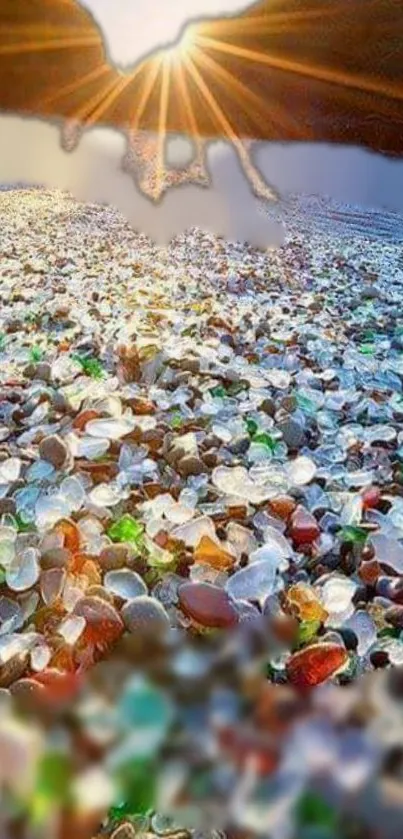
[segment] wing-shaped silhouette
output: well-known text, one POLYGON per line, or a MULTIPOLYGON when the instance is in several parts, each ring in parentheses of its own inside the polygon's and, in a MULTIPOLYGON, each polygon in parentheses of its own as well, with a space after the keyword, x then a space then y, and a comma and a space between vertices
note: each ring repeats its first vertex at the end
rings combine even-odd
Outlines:
POLYGON ((202 23, 196 27, 191 46, 179 60, 172 61, 160 52, 123 74, 107 62, 103 39, 94 19, 74 0, 2 0, 0 11, 0 106, 3 111, 74 121, 83 126, 101 124, 132 132, 141 129, 156 131, 165 136, 166 131, 182 131, 206 137, 219 136, 235 141, 240 137, 281 141, 308 140, 366 145, 375 150, 399 155, 403 148, 403 8, 400 0, 263 0, 236 17, 202 23))

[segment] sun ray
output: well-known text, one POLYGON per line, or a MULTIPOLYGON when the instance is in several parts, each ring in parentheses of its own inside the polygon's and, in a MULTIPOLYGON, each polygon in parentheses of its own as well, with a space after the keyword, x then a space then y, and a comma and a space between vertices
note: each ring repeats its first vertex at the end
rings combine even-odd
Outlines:
POLYGON ((55 51, 61 49, 71 49, 73 48, 100 45, 100 38, 96 35, 92 34, 87 36, 78 36, 62 38, 47 39, 35 41, 18 42, 14 44, 0 44, 0 55, 16 55, 35 52, 55 51))
POLYGON ((107 86, 86 100, 83 105, 74 111, 74 118, 76 121, 86 125, 88 124, 88 119, 95 110, 104 103, 109 94, 115 90, 118 83, 118 81, 115 77, 107 86))
POLYGON ((196 144, 196 157, 198 161, 202 162, 204 157, 204 144, 201 138, 188 86, 183 62, 181 61, 175 65, 176 75, 176 79, 175 80, 179 88, 185 107, 185 113, 190 135, 196 144))
POLYGON ((45 107, 53 103, 64 96, 71 95, 87 85, 101 77, 103 75, 110 73, 110 68, 108 65, 104 64, 92 70, 88 73, 72 82, 63 86, 46 97, 45 97, 40 100, 40 106, 45 107))
POLYGON ((143 71, 143 67, 139 65, 130 76, 126 76, 122 78, 118 78, 115 82, 111 90, 108 89, 105 93, 104 97, 95 108, 86 120, 86 126, 90 126, 100 120, 107 110, 118 98, 134 79, 137 76, 143 71))
MULTIPOLYGON (((304 24, 317 20, 321 22, 325 17, 339 17, 343 8, 339 1, 336 14, 334 6, 323 7, 318 9, 302 10, 295 10, 284 12, 267 11, 266 14, 261 14, 249 17, 237 16, 208 21, 201 23, 198 30, 202 37, 204 33, 214 37, 218 34, 222 36, 237 35, 252 35, 270 32, 274 34, 284 31, 290 32, 304 24)), ((351 0, 345 0, 344 9, 348 9, 351 0)))
MULTIPOLYGON (((65 35, 67 29, 70 35, 83 35, 83 27, 68 27, 64 24, 50 24, 43 21, 39 23, 15 23, 17 24, 8 23, 5 27, 5 32, 8 38, 13 35, 18 37, 20 40, 24 37, 29 38, 39 35, 43 38, 46 37, 60 35, 65 35)), ((91 27, 87 27, 88 32, 92 33, 91 27)))
POLYGON ((299 75, 364 92, 374 93, 391 98, 403 100, 403 89, 400 83, 390 84, 360 76, 349 75, 322 67, 310 66, 304 63, 290 60, 285 58, 278 58, 272 55, 247 48, 237 46, 203 36, 199 36, 198 40, 200 44, 226 54, 260 64, 264 64, 274 69, 299 75))
POLYGON ((147 77, 145 82, 139 102, 136 102, 136 111, 132 121, 130 127, 132 133, 136 132, 138 129, 148 101, 160 70, 162 59, 162 55, 158 54, 150 63, 145 64, 146 74, 147 77))
POLYGON ((189 55, 185 55, 183 59, 187 69, 201 93, 221 129, 233 145, 237 152, 246 175, 256 194, 260 197, 272 201, 277 199, 275 192, 269 188, 256 170, 252 163, 244 145, 228 120, 214 96, 208 87, 202 76, 189 55))
POLYGON ((162 62, 160 95, 158 121, 158 133, 157 154, 156 169, 155 198, 159 199, 162 194, 165 171, 164 158, 165 150, 166 130, 169 96, 171 69, 171 64, 169 55, 165 55, 162 62))
MULTIPOLYGON (((194 52, 195 59, 201 64, 213 71, 217 78, 221 78, 226 88, 226 92, 234 98, 242 103, 242 107, 249 111, 255 123, 257 118, 259 119, 262 112, 266 108, 266 104, 262 97, 255 93, 226 69, 219 64, 213 57, 195 47, 194 52)), ((291 129, 299 136, 301 132, 299 123, 287 112, 285 108, 280 108, 279 103, 276 103, 275 115, 277 115, 277 121, 287 130, 291 129)), ((272 127, 276 127, 276 122, 272 119, 272 127)))

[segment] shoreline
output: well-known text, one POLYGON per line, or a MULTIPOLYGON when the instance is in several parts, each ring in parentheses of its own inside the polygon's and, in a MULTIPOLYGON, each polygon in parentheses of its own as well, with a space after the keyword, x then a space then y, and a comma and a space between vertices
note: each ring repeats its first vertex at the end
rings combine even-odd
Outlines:
MULTIPOLYGON (((354 237, 370 241, 379 239, 397 245, 403 242, 403 214, 385 207, 369 207, 353 203, 341 202, 327 195, 291 192, 283 194, 278 205, 260 201, 260 214, 265 216, 270 220, 280 221, 284 224, 287 238, 293 235, 325 234, 333 238, 349 238, 354 237)), ((93 208, 112 206, 105 203, 89 202, 78 199, 67 190, 58 190, 38 184, 22 183, 0 185, 0 194, 19 192, 41 193, 45 195, 60 195, 81 205, 93 208)), ((245 248, 249 243, 244 242, 245 248)))

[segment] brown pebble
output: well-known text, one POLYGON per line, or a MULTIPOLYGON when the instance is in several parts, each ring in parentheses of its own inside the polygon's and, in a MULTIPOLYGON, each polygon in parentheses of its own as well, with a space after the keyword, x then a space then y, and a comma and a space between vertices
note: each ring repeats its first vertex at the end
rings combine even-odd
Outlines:
POLYGON ((183 477, 187 477, 191 475, 198 475, 206 471, 206 467, 202 460, 198 456, 192 455, 187 455, 181 458, 176 467, 178 471, 183 477))
POLYGON ((102 550, 99 556, 99 564, 104 571, 114 570, 122 568, 127 564, 128 548, 126 544, 117 544, 106 547, 102 550))
POLYGON ((216 451, 215 450, 211 450, 206 452, 202 455, 202 460, 207 467, 213 469, 216 465, 217 467, 218 460, 218 456, 216 451))
POLYGON ((178 590, 179 603, 180 607, 185 614, 203 626, 208 627, 225 628, 233 626, 238 622, 238 614, 234 605, 223 588, 207 583, 184 583, 178 590))
POLYGON ((154 429, 150 429, 147 431, 143 432, 141 442, 148 446, 151 452, 158 452, 162 448, 164 439, 164 432, 161 430, 156 428, 154 429))
POLYGON ((27 668, 28 663, 28 659, 27 655, 18 655, 20 656, 15 656, 0 667, 0 688, 9 688, 18 680, 22 677, 27 668))
POLYGON ((211 449, 218 449, 221 445, 221 441, 214 433, 208 433, 204 439, 201 446, 202 450, 206 452, 211 449))
POLYGON ((68 563, 71 557, 70 551, 65 548, 53 548, 43 553, 40 560, 41 568, 44 570, 55 568, 64 568, 68 563))
POLYGON ((23 368, 23 376, 28 379, 35 379, 36 365, 32 363, 30 363, 23 368))
POLYGON ((153 402, 144 398, 140 397, 131 397, 124 400, 129 406, 132 410, 134 414, 141 415, 150 415, 156 413, 156 408, 153 402))
POLYGON ((271 417, 274 417, 276 409, 275 401, 268 397, 263 400, 263 401, 260 406, 260 410, 261 410, 265 413, 271 417))
POLYGON ((119 373, 121 378, 126 382, 138 381, 141 376, 141 371, 140 360, 137 348, 135 344, 118 347, 119 365, 119 373))
POLYGON ((52 393, 52 405, 55 411, 59 413, 68 413, 72 410, 70 405, 68 401, 64 395, 60 391, 56 390, 52 393))
POLYGON ((181 369, 189 371, 194 374, 197 374, 200 370, 200 359, 196 358, 187 357, 180 360, 179 365, 181 369))
POLYGON ((68 451, 67 447, 63 440, 57 435, 50 435, 42 440, 39 447, 39 452, 41 459, 48 461, 57 469, 61 469, 66 462, 68 451))
POLYGON ((100 416, 98 412, 92 409, 87 409, 80 412, 75 418, 73 422, 73 428, 77 429, 80 431, 84 431, 86 424, 90 421, 96 419, 100 416))
POLYGON ((162 450, 166 460, 174 469, 179 461, 186 456, 186 442, 179 437, 175 438, 172 433, 167 433, 164 437, 163 446, 162 450))
POLYGON ((296 410, 297 406, 297 401, 295 396, 293 395, 287 395, 281 399, 281 403, 280 403, 282 408, 289 413, 291 413, 296 410))
POLYGON ((46 362, 39 362, 36 366, 34 377, 44 382, 49 383, 51 379, 51 365, 46 362))
POLYGON ((16 501, 12 498, 4 498, 0 500, 0 515, 9 514, 14 515, 16 511, 16 501))
POLYGON ((23 329, 23 322, 20 320, 16 319, 12 319, 7 322, 6 323, 4 327, 6 333, 9 334, 13 334, 23 329))

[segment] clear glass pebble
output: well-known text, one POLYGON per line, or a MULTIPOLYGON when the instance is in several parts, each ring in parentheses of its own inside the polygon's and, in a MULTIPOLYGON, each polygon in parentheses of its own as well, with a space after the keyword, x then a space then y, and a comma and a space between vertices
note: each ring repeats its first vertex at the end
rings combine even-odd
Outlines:
POLYGON ((125 600, 129 600, 148 593, 147 587, 140 575, 129 569, 122 568, 114 571, 110 571, 106 573, 103 582, 106 590, 112 594, 125 600))

